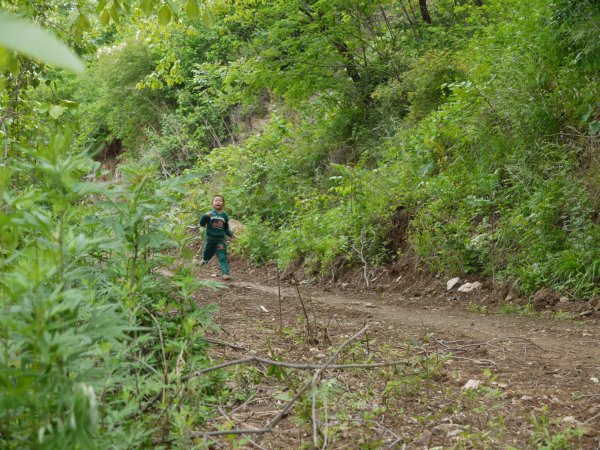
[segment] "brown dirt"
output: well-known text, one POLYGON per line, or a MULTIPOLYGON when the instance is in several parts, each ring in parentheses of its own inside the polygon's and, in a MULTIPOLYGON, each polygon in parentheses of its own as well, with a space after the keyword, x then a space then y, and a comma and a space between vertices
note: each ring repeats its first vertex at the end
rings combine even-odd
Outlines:
MULTIPOLYGON (((500 300, 505 294, 485 284, 483 289, 469 294, 445 291, 445 280, 407 275, 376 282, 369 290, 343 283, 321 286, 301 283, 299 287, 316 340, 309 342, 304 312, 295 286, 286 282, 278 289, 276 270, 246 268, 237 272, 224 291, 201 293, 200 304, 216 302, 219 308, 215 318, 220 330, 209 336, 244 347, 245 351, 219 345, 212 346, 212 356, 219 361, 237 359, 251 354, 293 362, 323 363, 323 353, 330 355, 349 337, 368 323, 368 334, 341 358, 346 362, 385 361, 404 358, 407 364, 401 369, 327 371, 323 377, 342 386, 341 391, 329 398, 327 426, 320 418, 320 430, 327 438, 327 448, 535 448, 554 443, 549 448, 600 448, 600 326, 598 313, 582 317, 547 313, 530 316, 502 313, 500 300), (440 363, 430 378, 413 376, 408 368, 426 370, 427 361, 440 363), (573 424, 579 426, 583 433, 564 444, 560 442, 573 424), (464 390, 468 380, 479 380, 482 386, 474 391, 464 390), (278 332, 281 320, 284 332, 278 332), (544 428, 550 432, 544 439, 544 428)), ((274 395, 294 391, 312 372, 302 372, 303 378, 276 378, 264 367, 256 367, 259 377, 251 377, 236 365, 230 372, 226 385, 234 392, 252 392, 251 398, 224 406, 222 412, 230 416, 232 428, 263 428, 286 404, 274 395)), ((211 442, 212 448, 229 448, 235 444, 243 448, 310 448, 313 442, 309 395, 308 410, 298 407, 270 433, 248 436, 250 440, 219 438, 211 442)), ((228 421, 222 415, 209 422, 203 430, 214 430, 228 421)), ((209 267, 202 277, 212 280, 209 267)))

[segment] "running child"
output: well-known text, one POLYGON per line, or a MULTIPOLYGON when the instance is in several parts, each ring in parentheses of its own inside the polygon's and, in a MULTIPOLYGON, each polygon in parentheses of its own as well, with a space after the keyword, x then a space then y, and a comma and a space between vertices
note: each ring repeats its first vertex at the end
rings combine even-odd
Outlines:
POLYGON ((202 215, 200 219, 200 226, 206 227, 205 242, 201 265, 206 264, 216 253, 222 274, 222 279, 226 280, 230 279, 227 252, 226 236, 230 237, 234 236, 229 226, 229 219, 224 210, 225 201, 223 195, 215 195, 212 200, 212 210, 202 215))

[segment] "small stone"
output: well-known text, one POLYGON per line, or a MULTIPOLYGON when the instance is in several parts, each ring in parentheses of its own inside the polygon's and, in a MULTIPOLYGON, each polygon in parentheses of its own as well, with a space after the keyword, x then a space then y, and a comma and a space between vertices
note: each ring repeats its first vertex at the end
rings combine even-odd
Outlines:
POLYGON ((450 438, 460 435, 462 432, 462 430, 460 429, 455 429, 453 430, 452 430, 447 433, 447 437, 450 438))
POLYGON ((468 293, 477 290, 481 289, 483 285, 479 282, 475 282, 471 283, 466 283, 461 286, 458 288, 458 292, 468 293))
POLYGON ((424 430, 419 437, 417 443, 421 446, 423 446, 428 447, 430 442, 433 435, 433 433, 432 432, 428 430, 424 430))
POLYGON ((479 388, 481 381, 482 380, 470 379, 463 387, 464 390, 475 389, 479 388))
POLYGON ((314 347, 309 349, 309 353, 314 354, 320 353, 320 350, 318 348, 314 347))
POLYGON ((459 277, 455 277, 447 281, 446 286, 448 291, 452 290, 455 287, 461 283, 461 281, 459 277))
POLYGON ((531 396, 527 395, 523 395, 520 399, 520 400, 525 401, 529 401, 533 399, 531 396))
POLYGON ((573 427, 578 427, 582 425, 583 424, 579 421, 573 416, 567 416, 562 419, 562 423, 568 426, 573 427))
POLYGON ((324 353, 318 353, 314 356, 317 358, 321 359, 326 358, 327 355, 324 353))

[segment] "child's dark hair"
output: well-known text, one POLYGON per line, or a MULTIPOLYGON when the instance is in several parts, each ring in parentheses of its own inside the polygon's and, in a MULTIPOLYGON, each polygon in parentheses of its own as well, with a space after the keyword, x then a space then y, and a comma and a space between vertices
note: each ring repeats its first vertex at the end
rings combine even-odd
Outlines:
POLYGON ((214 200, 214 199, 218 197, 222 199, 223 203, 224 204, 225 204, 225 200, 223 195, 219 194, 215 194, 212 199, 213 202, 214 200))

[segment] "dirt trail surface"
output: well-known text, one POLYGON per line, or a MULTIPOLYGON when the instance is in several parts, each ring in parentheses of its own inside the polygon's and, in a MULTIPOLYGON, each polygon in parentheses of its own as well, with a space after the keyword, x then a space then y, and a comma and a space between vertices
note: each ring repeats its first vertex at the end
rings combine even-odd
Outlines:
MULTIPOLYGON (((215 318, 220 330, 208 336, 221 342, 210 350, 217 363, 253 355, 297 363, 323 364, 346 339, 368 324, 368 332, 341 354, 338 363, 367 363, 403 360, 401 367, 325 371, 320 380, 322 397, 313 410, 310 393, 270 432, 237 438, 236 444, 244 448, 311 448, 317 439, 319 447, 336 448, 600 448, 600 324, 597 316, 582 318, 530 317, 502 314, 497 306, 485 302, 494 294, 486 289, 468 294, 447 293, 441 283, 430 288, 404 289, 392 284, 371 289, 313 286, 306 284, 277 283, 275 273, 249 271, 231 280, 223 290, 203 293, 198 302, 219 304, 215 318)), ((315 371, 288 371, 278 377, 267 365, 241 366, 231 370, 226 385, 239 396, 239 402, 221 406, 222 417, 217 417, 201 431, 213 431, 226 426, 236 429, 264 428, 315 371)), ((220 437, 213 441, 214 448, 229 448, 233 441, 220 437)))

